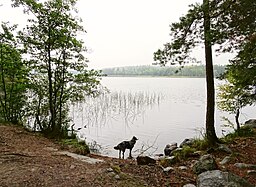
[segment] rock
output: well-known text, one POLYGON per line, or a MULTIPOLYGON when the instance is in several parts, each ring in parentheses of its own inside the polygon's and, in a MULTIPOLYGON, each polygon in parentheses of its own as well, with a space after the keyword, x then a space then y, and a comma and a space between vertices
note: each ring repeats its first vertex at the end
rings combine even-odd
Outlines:
POLYGON ((154 157, 155 160, 159 160, 163 158, 164 158, 164 154, 155 154, 154 157))
POLYGON ((182 187, 197 187, 193 184, 187 184, 182 187))
POLYGON ((242 168, 241 169, 243 168, 250 169, 256 169, 256 165, 251 164, 239 163, 235 163, 234 166, 238 168, 242 168))
POLYGON ((206 155, 204 155, 200 157, 199 161, 198 161, 194 164, 193 169, 194 173, 199 174, 206 171, 213 170, 217 169, 217 165, 215 160, 212 155, 208 154, 206 155))
POLYGON ((230 163, 231 157, 230 156, 226 156, 220 163, 222 165, 224 165, 228 163, 229 161, 230 163))
POLYGON ((159 157, 163 157, 165 155, 161 153, 157 154, 156 154, 153 156, 159 157))
POLYGON ((121 179, 119 175, 115 175, 115 177, 113 177, 117 180, 120 180, 121 179))
POLYGON ((75 165, 71 165, 70 168, 70 169, 74 169, 75 167, 75 165))
POLYGON ((174 171, 174 168, 172 167, 165 167, 167 168, 163 168, 164 173, 165 172, 174 171))
POLYGON ((256 177, 256 170, 248 170, 247 173, 247 175, 251 176, 256 177))
POLYGON ((228 146, 223 144, 219 144, 219 146, 215 149, 218 151, 220 151, 231 154, 232 152, 232 151, 228 146))
POLYGON ((181 170, 186 170, 189 169, 185 166, 179 166, 178 168, 181 170))
POLYGON ((176 148, 177 150, 177 143, 173 143, 171 144, 167 144, 164 150, 165 157, 166 156, 171 156, 172 150, 173 152, 176 148))
POLYGON ((109 172, 113 172, 115 171, 111 168, 107 168, 106 171, 109 172))
POLYGON ((109 172, 108 174, 113 177, 114 176, 117 174, 113 171, 114 172, 109 172))
POLYGON ((190 146, 194 143, 194 139, 185 139, 180 145, 179 147, 182 148, 184 146, 190 146))
POLYGON ((213 170, 211 171, 207 171, 200 174, 197 179, 197 187, 245 187, 243 186, 249 187, 253 187, 253 185, 252 185, 245 180, 241 178, 240 177, 228 172, 223 172, 219 170, 213 170))
POLYGON ((251 119, 247 121, 246 121, 244 125, 244 127, 256 128, 256 119, 251 119))
POLYGON ((137 164, 140 165, 149 165, 156 164, 156 160, 147 156, 138 156, 137 159, 137 164))

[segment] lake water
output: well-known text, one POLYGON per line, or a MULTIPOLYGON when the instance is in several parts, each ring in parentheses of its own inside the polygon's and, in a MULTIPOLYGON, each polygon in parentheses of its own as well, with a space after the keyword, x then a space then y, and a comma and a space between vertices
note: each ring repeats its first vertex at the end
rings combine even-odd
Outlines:
MULTIPOLYGON (((117 157, 119 152, 112 148, 123 140, 130 140, 134 135, 139 139, 133 150, 133 154, 137 155, 145 151, 145 154, 152 155, 156 153, 162 153, 166 144, 174 142, 180 143, 186 138, 199 137, 205 126, 206 100, 206 84, 204 78, 186 78, 124 77, 104 77, 101 84, 105 86, 111 91, 98 98, 88 100, 72 108, 72 115, 76 128, 83 127, 79 132, 80 139, 85 139, 93 146, 100 146, 100 154, 117 157)), ((215 126, 218 136, 222 136, 223 124, 222 116, 229 117, 234 123, 234 117, 216 109, 215 118, 215 126)), ((248 107, 242 111, 243 113, 240 118, 241 122, 256 117, 253 108, 248 107)), ((216 86, 222 82, 215 80, 216 86)), ((127 150, 126 156, 129 155, 127 150)))

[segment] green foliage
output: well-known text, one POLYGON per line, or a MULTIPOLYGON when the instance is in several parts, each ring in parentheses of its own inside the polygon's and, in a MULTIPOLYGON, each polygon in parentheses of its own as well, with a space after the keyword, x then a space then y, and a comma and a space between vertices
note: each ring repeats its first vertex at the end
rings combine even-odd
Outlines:
POLYGON ((74 149, 74 152, 78 154, 84 155, 88 155, 90 152, 89 148, 85 141, 80 141, 76 138, 74 139, 65 139, 61 141, 61 142, 63 146, 67 145, 71 147, 71 149, 74 149))
POLYGON ((249 41, 241 46, 241 50, 238 54, 236 58, 232 60, 230 65, 228 65, 226 71, 223 76, 227 83, 219 87, 220 91, 218 97, 218 106, 221 110, 226 111, 232 113, 236 113, 236 122, 239 126, 238 118, 239 114, 239 110, 246 106, 255 104, 256 100, 256 54, 256 37, 252 37, 249 41))
POLYGON ((192 49, 204 43, 206 64, 207 95, 206 135, 210 143, 216 141, 216 135, 214 131, 214 86, 212 64, 212 45, 218 44, 217 47, 217 51, 222 52, 230 52, 237 49, 239 52, 238 56, 232 63, 231 70, 229 72, 233 73, 233 80, 242 80, 245 84, 239 85, 229 81, 231 83, 222 88, 224 91, 221 97, 226 100, 231 99, 225 106, 224 100, 220 106, 224 109, 232 112, 236 109, 236 121, 239 128, 238 116, 239 117, 239 108, 251 102, 247 97, 244 103, 244 93, 247 93, 247 88, 252 92, 251 96, 255 99, 255 79, 255 42, 256 38, 255 36, 256 24, 255 20, 256 14, 256 0, 224 0, 220 1, 208 0, 203 0, 203 4, 192 5, 190 9, 185 16, 181 17, 179 22, 171 24, 171 42, 164 45, 164 48, 159 50, 154 53, 154 59, 158 64, 163 65, 170 62, 172 64, 184 64, 194 62, 191 58, 192 49), (232 91, 233 95, 229 95, 232 91), (248 85, 248 79, 250 82, 248 85))
POLYGON ((25 115, 24 107, 27 103, 26 91, 27 87, 28 78, 27 77, 28 73, 28 69, 22 61, 21 58, 21 52, 17 48, 18 44, 14 35, 14 32, 17 26, 10 26, 6 23, 1 23, 0 34, 0 120, 7 122, 10 122, 16 124, 23 123, 23 119, 25 115))
POLYGON ((192 147, 188 146, 184 146, 183 145, 182 150, 178 151, 174 151, 174 156, 175 156, 177 160, 184 160, 186 159, 192 154, 196 151, 196 149, 192 147))
POLYGON ((26 50, 27 63, 31 69, 30 72, 30 80, 29 89, 30 105, 27 106, 29 118, 34 118, 34 128, 41 131, 48 136, 59 138, 66 137, 69 126, 69 105, 73 102, 78 102, 84 100, 86 95, 98 95, 98 89, 100 72, 92 70, 87 70, 87 60, 84 55, 86 49, 82 40, 79 40, 77 34, 86 32, 80 24, 81 20, 75 15, 77 11, 75 8, 76 0, 50 0, 42 2, 31 0, 13 0, 13 6, 23 6, 25 12, 32 14, 32 18, 28 20, 29 24, 19 35, 20 40, 26 50))
POLYGON ((256 133, 254 129, 249 127, 244 126, 244 127, 239 128, 241 129, 236 130, 233 132, 229 134, 222 138, 223 141, 227 143, 234 141, 234 139, 238 138, 239 137, 255 137, 256 135, 256 133))
POLYGON ((209 147, 209 143, 206 138, 201 139, 197 138, 193 140, 193 143, 191 147, 196 149, 197 150, 207 150, 209 147))
POLYGON ((112 165, 111 167, 115 173, 120 174, 121 172, 121 168, 117 165, 112 165))
POLYGON ((160 165, 166 168, 167 167, 174 165, 175 163, 179 161, 176 157, 174 159, 164 158, 162 158, 159 162, 160 165))

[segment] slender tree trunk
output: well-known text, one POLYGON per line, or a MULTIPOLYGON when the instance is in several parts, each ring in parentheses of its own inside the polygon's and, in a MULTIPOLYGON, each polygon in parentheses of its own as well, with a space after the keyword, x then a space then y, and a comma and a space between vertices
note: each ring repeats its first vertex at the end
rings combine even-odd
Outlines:
POLYGON ((212 51, 212 47, 210 35, 211 29, 210 25, 209 6, 209 0, 203 0, 204 6, 204 30, 205 50, 206 70, 206 74, 207 94, 207 101, 206 122, 206 135, 208 142, 212 145, 216 144, 218 140, 215 130, 214 125, 215 102, 215 94, 214 81, 213 68, 212 51))
POLYGON ((5 80, 4 65, 3 49, 3 45, 1 44, 0 43, 1 47, 1 60, 0 58, 1 62, 0 67, 1 71, 1 75, 3 88, 4 102, 1 100, 1 104, 3 108, 4 111, 3 112, 4 120, 7 121, 8 121, 7 108, 7 94, 5 80))
POLYGON ((53 102, 53 90, 52 75, 51 58, 51 46, 50 41, 51 35, 50 31, 51 33, 51 28, 49 28, 48 33, 48 41, 49 39, 47 46, 48 65, 48 76, 49 92, 49 104, 51 116, 50 121, 50 128, 53 132, 55 129, 55 114, 53 102))
POLYGON ((240 111, 238 108, 236 111, 235 119, 237 127, 237 131, 238 130, 240 129, 240 125, 239 120, 240 111))

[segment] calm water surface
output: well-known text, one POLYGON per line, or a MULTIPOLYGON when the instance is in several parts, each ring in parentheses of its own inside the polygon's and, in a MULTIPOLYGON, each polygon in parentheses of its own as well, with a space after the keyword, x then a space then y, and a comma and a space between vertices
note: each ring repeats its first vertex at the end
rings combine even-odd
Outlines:
MULTIPOLYGON (((117 157, 118 153, 113 148, 116 144, 124 140, 128 140, 135 135, 139 140, 136 144, 133 150, 135 155, 152 146, 145 154, 152 155, 156 153, 162 153, 166 144, 174 142, 180 143, 186 138, 199 137, 205 125, 206 91, 206 84, 204 78, 155 78, 133 77, 104 77, 101 83, 110 90, 110 93, 96 99, 89 99, 85 102, 73 107, 72 112, 72 116, 77 128, 87 126, 80 131, 79 136, 92 144, 96 142, 101 146, 101 154, 117 157)), ((233 117, 225 113, 216 110, 215 125, 217 133, 221 137, 224 122, 221 119, 222 116, 229 117, 233 122, 233 117)), ((244 109, 240 121, 244 121, 251 118, 255 118, 252 107, 244 109)), ((216 85, 221 84, 217 80, 216 85)))

